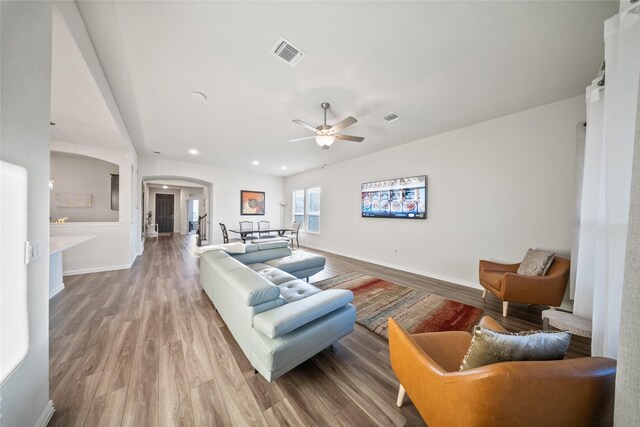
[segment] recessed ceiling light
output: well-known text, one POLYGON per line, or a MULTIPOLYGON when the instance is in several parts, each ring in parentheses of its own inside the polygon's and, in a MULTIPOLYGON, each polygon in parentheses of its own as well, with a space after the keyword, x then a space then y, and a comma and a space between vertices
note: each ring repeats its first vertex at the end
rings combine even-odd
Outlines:
POLYGON ((288 168, 286 166, 282 166, 281 168, 282 170, 286 170, 288 168))
POLYGON ((203 101, 207 100, 207 96, 203 93, 202 92, 194 91, 195 92, 191 92, 191 94, 192 98, 199 101, 203 101))
POLYGON ((198 150, 194 149, 191 149, 187 152, 189 152, 189 154, 195 155, 199 154, 198 150))
POLYGON ((253 163, 251 164, 255 165, 259 165, 260 163, 259 161, 255 160, 251 162, 253 163))
POLYGON ((155 150, 157 151, 153 151, 154 154, 160 155, 161 153, 162 152, 155 150))
POLYGON ((168 186, 167 185, 163 185, 162 188, 164 189, 168 189, 168 186))

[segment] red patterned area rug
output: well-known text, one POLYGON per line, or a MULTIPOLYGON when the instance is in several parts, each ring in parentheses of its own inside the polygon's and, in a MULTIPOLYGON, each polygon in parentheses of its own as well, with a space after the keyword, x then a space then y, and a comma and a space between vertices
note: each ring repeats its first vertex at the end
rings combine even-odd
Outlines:
POLYGON ((483 313, 482 309, 454 301, 422 291, 410 288, 358 273, 348 273, 315 283, 313 285, 323 290, 334 288, 352 290, 355 297, 354 304, 357 310, 357 323, 381 336, 388 338, 387 319, 391 317, 410 333, 415 333, 445 331, 470 331, 479 320, 483 313))

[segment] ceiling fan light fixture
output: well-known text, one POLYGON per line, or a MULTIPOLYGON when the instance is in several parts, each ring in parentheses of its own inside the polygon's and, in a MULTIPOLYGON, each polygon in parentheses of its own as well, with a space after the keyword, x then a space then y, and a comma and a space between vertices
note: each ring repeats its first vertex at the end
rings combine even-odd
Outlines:
POLYGON ((317 135, 315 139, 316 143, 323 148, 328 148, 333 144, 335 140, 335 136, 327 135, 317 135))

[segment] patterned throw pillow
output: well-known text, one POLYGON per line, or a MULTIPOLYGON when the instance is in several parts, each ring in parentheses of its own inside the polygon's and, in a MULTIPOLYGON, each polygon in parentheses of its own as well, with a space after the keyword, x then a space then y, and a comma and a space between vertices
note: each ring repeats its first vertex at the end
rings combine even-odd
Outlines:
POLYGON ((535 331, 515 333, 498 332, 476 325, 469 348, 460 367, 460 371, 499 362, 512 361, 526 361, 559 360, 563 359, 570 343, 571 333, 566 331, 535 331))
POLYGON ((544 276, 553 262, 555 256, 555 252, 544 251, 532 249, 528 249, 526 254, 517 271, 517 274, 529 276, 544 276))

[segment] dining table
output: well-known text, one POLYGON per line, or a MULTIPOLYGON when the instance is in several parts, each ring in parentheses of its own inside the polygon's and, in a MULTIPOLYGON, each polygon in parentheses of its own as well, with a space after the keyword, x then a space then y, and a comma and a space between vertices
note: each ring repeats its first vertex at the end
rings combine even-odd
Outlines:
MULTIPOLYGON (((268 233, 277 233, 278 237, 284 237, 285 232, 292 232, 296 230, 291 227, 271 227, 264 229, 257 230, 239 229, 228 229, 228 231, 239 234, 244 243, 246 240, 246 236, 257 233, 263 234, 268 233)), ((268 237, 263 237, 264 239, 268 237)))

